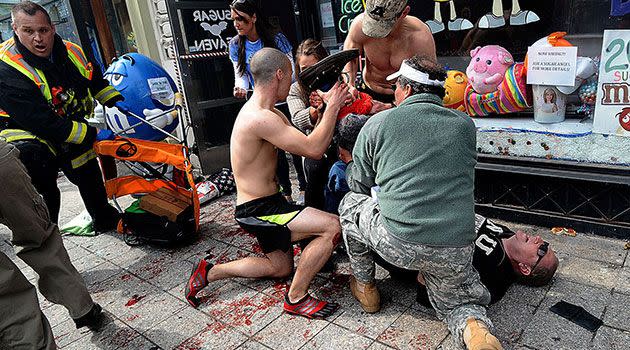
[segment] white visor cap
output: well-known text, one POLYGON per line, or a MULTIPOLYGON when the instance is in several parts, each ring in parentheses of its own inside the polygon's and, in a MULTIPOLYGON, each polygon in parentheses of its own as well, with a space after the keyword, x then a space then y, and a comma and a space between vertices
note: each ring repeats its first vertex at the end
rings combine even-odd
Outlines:
POLYGON ((387 76, 386 80, 390 81, 394 80, 401 76, 403 76, 408 79, 421 84, 444 87, 444 81, 434 80, 429 79, 429 75, 427 73, 419 71, 415 69, 403 62, 399 70, 391 75, 387 76))

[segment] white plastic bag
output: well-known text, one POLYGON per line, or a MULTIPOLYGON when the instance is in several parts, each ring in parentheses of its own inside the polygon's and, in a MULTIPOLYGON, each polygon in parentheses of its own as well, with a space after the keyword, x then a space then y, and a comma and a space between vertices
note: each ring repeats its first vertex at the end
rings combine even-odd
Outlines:
POLYGON ((64 234, 76 235, 83 236, 95 236, 96 234, 93 227, 93 221, 90 215, 87 211, 88 210, 84 210, 69 222, 60 228, 60 232, 64 234))

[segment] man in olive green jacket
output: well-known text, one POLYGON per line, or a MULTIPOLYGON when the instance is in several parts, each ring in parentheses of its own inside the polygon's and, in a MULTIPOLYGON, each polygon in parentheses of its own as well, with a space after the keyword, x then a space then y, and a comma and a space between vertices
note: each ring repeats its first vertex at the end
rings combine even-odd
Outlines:
POLYGON ((370 249, 393 265, 410 270, 418 270, 426 282, 429 298, 439 318, 447 324, 453 336, 470 349, 501 349, 501 345, 488 329, 492 325, 486 314, 486 306, 490 301, 490 295, 472 264, 475 216, 473 192, 476 157, 476 130, 470 118, 461 112, 443 107, 445 71, 430 57, 414 57, 404 61, 399 71, 389 76, 388 80, 398 79, 395 92, 396 108, 379 113, 370 118, 359 133, 346 174, 350 192, 344 197, 339 208, 342 231, 353 271, 350 286, 353 294, 366 312, 377 312, 380 308, 380 297, 374 283, 375 279, 374 264, 370 249))

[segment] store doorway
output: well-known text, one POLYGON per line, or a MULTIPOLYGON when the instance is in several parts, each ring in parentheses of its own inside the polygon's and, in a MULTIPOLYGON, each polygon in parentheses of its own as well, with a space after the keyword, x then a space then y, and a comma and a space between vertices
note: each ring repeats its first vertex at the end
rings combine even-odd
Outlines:
MULTIPOLYGON (((195 151, 199 156, 204 174, 209 174, 229 165, 229 141, 235 119, 244 101, 233 97, 234 76, 232 64, 228 56, 228 42, 236 34, 231 17, 228 1, 208 1, 168 0, 168 9, 176 46, 177 59, 180 69, 196 144, 195 151)), ((297 31, 293 4, 292 0, 265 2, 263 11, 273 23, 279 24, 295 49, 297 45, 297 31)))

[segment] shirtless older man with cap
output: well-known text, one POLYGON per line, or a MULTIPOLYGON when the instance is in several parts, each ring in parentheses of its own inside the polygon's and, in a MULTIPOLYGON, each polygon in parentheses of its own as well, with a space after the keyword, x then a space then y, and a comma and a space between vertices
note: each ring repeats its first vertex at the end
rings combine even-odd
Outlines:
MULTIPOLYGON (((344 49, 358 48, 366 59, 366 63, 362 73, 362 82, 357 84, 356 89, 369 94, 377 100, 384 102, 394 102, 394 93, 391 82, 386 81, 386 77, 399 69, 403 60, 418 55, 436 59, 436 51, 433 36, 428 26, 416 17, 408 16, 410 8, 407 4, 407 0, 367 0, 364 12, 355 18, 351 25, 346 39, 344 43, 344 49)), ((354 60, 344 67, 349 76, 349 84, 354 87, 358 69, 358 61, 354 60)), ((355 90, 351 88, 353 95, 355 90)))

